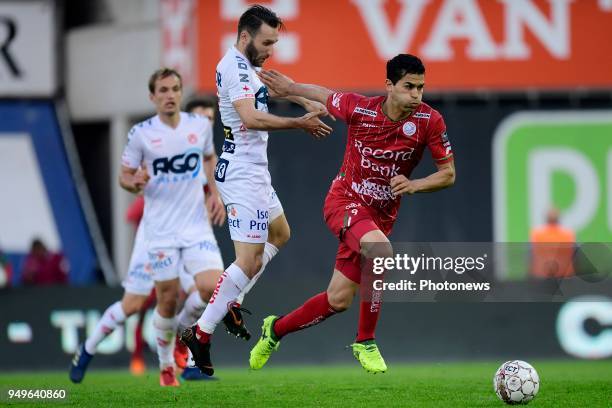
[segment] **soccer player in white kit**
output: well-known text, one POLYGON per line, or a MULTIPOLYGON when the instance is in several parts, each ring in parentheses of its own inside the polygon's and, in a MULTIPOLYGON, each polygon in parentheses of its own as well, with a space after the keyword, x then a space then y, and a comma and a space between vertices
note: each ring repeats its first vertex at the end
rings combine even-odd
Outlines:
MULTIPOLYGON (((130 316, 142 310, 145 303, 154 286, 144 235, 144 228, 141 222, 137 229, 127 275, 122 283, 125 290, 122 299, 114 303, 107 308, 91 334, 81 346, 75 355, 70 370, 70 380, 78 384, 83 380, 88 366, 96 352, 99 344, 130 316)), ((206 304, 196 287, 194 277, 181 265, 179 269, 179 280, 186 297, 183 307, 178 315, 178 332, 192 325, 201 316, 206 304)), ((208 99, 195 99, 186 104, 185 111, 206 117, 214 124, 215 108, 216 102, 208 99)), ((217 197, 208 193, 206 201, 212 225, 222 225, 225 220, 225 211, 217 197)), ((177 367, 186 369, 182 375, 184 379, 202 379, 198 369, 194 368, 197 372, 193 372, 186 365, 188 357, 186 351, 182 355, 178 351, 182 343, 176 342, 174 356, 177 367)), ((228 326, 228 331, 240 329, 234 326, 228 326)), ((227 325, 232 323, 232 319, 224 319, 227 325)), ((216 157, 209 159, 216 161, 216 157)), ((214 246, 214 241, 209 243, 214 246)), ((206 185, 208 180, 204 179, 206 185)))
POLYGON ((268 91, 256 74, 264 61, 272 55, 274 45, 277 41, 282 22, 272 11, 262 6, 256 5, 249 8, 239 19, 237 44, 229 49, 217 66, 216 79, 221 117, 225 133, 223 152, 215 169, 215 178, 228 213, 228 223, 237 258, 223 273, 205 311, 194 327, 183 332, 181 339, 190 347, 196 366, 205 374, 212 375, 214 371, 210 359, 210 337, 216 326, 231 308, 242 301, 242 297, 252 286, 270 260, 289 237, 289 226, 283 212, 282 206, 272 186, 267 164, 267 150, 268 130, 289 129, 303 129, 317 138, 327 136, 332 129, 318 118, 328 114, 324 105, 301 98, 292 99, 311 112, 301 117, 281 117, 268 113, 268 91))
POLYGON ((156 334, 158 356, 160 361, 160 384, 164 386, 178 386, 175 374, 173 354, 177 320, 175 315, 179 286, 179 264, 183 264, 187 272, 195 276, 195 281, 203 300, 208 301, 224 266, 208 220, 203 198, 201 171, 206 173, 211 194, 218 195, 213 176, 215 154, 212 142, 212 126, 207 118, 197 115, 184 113, 179 110, 182 94, 181 76, 176 71, 165 68, 156 71, 149 80, 150 99, 156 107, 157 115, 136 125, 130 130, 122 158, 120 185, 130 192, 144 191, 145 205, 143 221, 145 241, 157 294, 157 306, 154 313, 153 323, 156 334), (145 176, 138 169, 142 164, 146 170, 145 176))

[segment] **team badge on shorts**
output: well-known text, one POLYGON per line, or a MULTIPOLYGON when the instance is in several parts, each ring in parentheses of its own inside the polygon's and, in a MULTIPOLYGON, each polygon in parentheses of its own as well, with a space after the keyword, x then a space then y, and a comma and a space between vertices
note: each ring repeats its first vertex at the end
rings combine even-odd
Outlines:
POLYGON ((409 122, 404 123, 403 127, 403 131, 406 136, 411 136, 415 134, 416 132, 416 126, 413 122, 407 121, 409 122))

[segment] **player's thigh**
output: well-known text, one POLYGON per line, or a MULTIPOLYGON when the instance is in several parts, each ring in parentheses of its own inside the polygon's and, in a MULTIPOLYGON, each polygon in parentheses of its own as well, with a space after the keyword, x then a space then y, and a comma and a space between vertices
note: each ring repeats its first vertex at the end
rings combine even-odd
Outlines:
POLYGON ((126 318, 140 311, 144 305, 149 295, 134 294, 126 291, 123 296, 121 303, 122 308, 126 318))
POLYGON ((281 248, 290 238, 290 228, 281 202, 274 188, 270 184, 270 190, 269 225, 269 229, 268 242, 274 245, 278 248, 281 248))
POLYGON ((370 259, 379 258, 386 258, 393 257, 393 251, 392 246, 387 236, 379 229, 374 229, 362 234, 358 233, 353 235, 349 229, 348 234, 352 235, 350 239, 355 239, 359 238, 360 253, 363 256, 370 259))
POLYGON ((343 311, 349 308, 356 293, 359 287, 359 284, 348 278, 345 274, 335 268, 327 290, 328 301, 331 307, 336 311, 343 311))
POLYGON ((288 222, 284 213, 281 213, 274 218, 270 220, 269 227, 268 242, 274 246, 279 249, 286 244, 290 237, 290 228, 288 222))

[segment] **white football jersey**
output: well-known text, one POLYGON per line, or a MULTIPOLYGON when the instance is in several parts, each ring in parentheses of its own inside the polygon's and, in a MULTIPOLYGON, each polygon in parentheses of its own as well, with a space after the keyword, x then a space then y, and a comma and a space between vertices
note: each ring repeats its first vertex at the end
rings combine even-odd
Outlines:
POLYGON ((168 247, 184 247, 200 241, 204 233, 210 228, 204 201, 202 155, 214 154, 212 125, 207 117, 181 112, 179 125, 174 129, 163 123, 157 115, 133 126, 129 133, 128 140, 122 155, 122 165, 131 168, 138 168, 142 163, 147 168, 150 178, 144 190, 145 205, 143 219, 145 238, 148 243, 168 247))
POLYGON ((261 68, 253 67, 247 58, 233 46, 232 46, 218 64, 216 72, 216 81, 218 92, 220 113, 225 135, 222 158, 231 161, 239 161, 260 164, 267 164, 267 151, 268 131, 250 130, 244 127, 239 116, 232 103, 241 99, 252 99, 256 109, 268 113, 268 90, 255 73, 261 68))

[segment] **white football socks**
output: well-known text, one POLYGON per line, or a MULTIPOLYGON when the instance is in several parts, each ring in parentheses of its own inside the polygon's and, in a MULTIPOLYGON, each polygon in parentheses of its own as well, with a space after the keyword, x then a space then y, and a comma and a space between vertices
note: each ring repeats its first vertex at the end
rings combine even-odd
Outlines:
POLYGON ((237 303, 242 304, 244 300, 245 295, 250 291, 256 282, 265 270, 266 266, 271 260, 279 251, 277 247, 270 243, 266 241, 264 248, 264 252, 262 258, 262 266, 259 272, 253 277, 249 283, 239 295, 236 300, 237 303))
POLYGON ((217 284, 215 291, 211 297, 209 303, 198 321, 198 325, 201 330, 209 334, 213 333, 217 325, 228 312, 228 304, 234 302, 238 296, 248 284, 250 280, 240 267, 232 263, 221 276, 217 284))
POLYGON ((107 308, 95 327, 94 332, 85 340, 85 350, 91 355, 95 354, 98 344, 105 338, 115 330, 117 326, 125 321, 126 317, 121 305, 121 301, 117 301, 107 308))
POLYGON ((178 316, 178 326, 177 328, 179 335, 186 329, 194 325, 195 323, 202 314, 207 304, 207 303, 203 301, 198 290, 196 290, 188 296, 185 301, 182 309, 178 316))
POLYGON ((166 367, 174 365, 174 359, 173 354, 174 350, 177 322, 176 316, 169 318, 165 318, 161 316, 156 308, 153 315, 153 325, 156 338, 157 348, 157 352, 160 364, 160 369, 164 369, 166 367))

